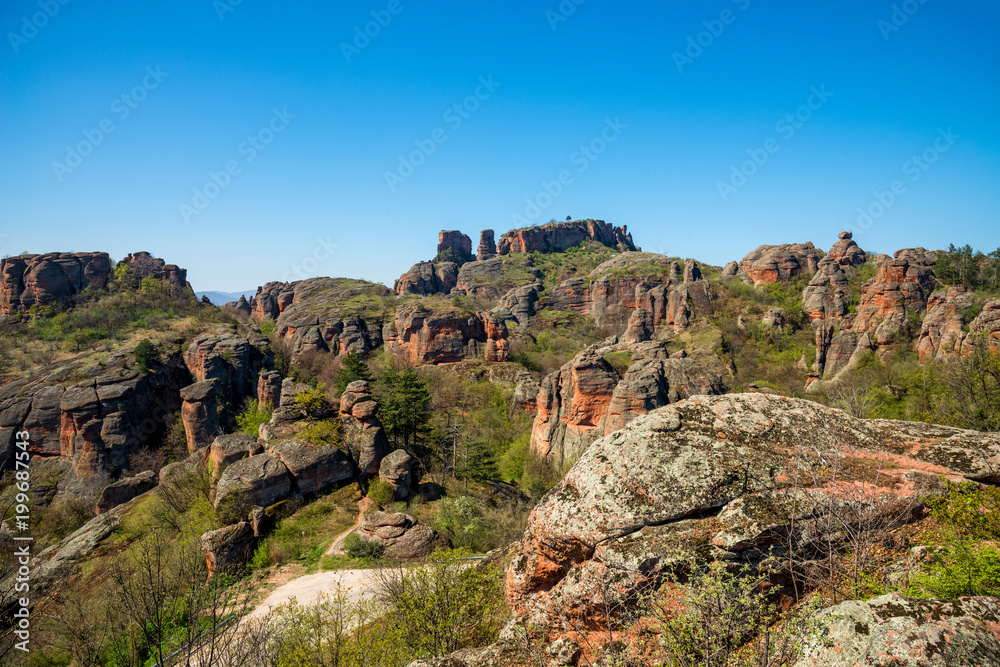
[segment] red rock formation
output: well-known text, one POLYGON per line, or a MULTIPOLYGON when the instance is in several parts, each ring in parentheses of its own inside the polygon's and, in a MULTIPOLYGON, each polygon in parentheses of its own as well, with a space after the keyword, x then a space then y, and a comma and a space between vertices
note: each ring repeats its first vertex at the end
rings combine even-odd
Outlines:
POLYGON ((109 254, 105 253, 50 253, 41 255, 25 255, 0 259, 0 315, 21 314, 34 305, 48 306, 67 302, 75 294, 88 287, 102 288, 106 286, 111 270, 109 254))
POLYGON ((218 418, 216 381, 209 380, 195 383, 181 390, 181 396, 183 403, 181 409, 181 415, 187 438, 187 446, 189 453, 193 453, 199 449, 210 445, 221 431, 218 418))
POLYGON ((416 294, 420 295, 443 294, 449 293, 457 284, 459 272, 459 265, 454 262, 421 262, 416 264, 406 273, 394 282, 394 291, 398 294, 416 294))
POLYGON ((494 237, 494 231, 491 229, 482 230, 476 258, 477 261, 483 261, 497 255, 497 249, 494 237))
POLYGON ((635 416, 690 395, 702 393, 723 393, 725 389, 718 378, 702 369, 690 359, 665 359, 666 353, 656 343, 587 348, 559 370, 543 379, 537 398, 537 412, 531 435, 531 450, 559 465, 576 458, 593 441, 622 427, 635 416), (631 352, 635 360, 622 377, 603 357, 611 352, 631 352))
POLYGON ((918 505, 926 490, 942 486, 942 479, 996 483, 1000 477, 989 461, 1000 455, 999 436, 919 423, 856 419, 812 401, 749 393, 726 396, 697 396, 638 417, 624 428, 595 442, 559 483, 531 512, 527 529, 507 569, 506 599, 520 621, 559 636, 567 626, 601 628, 606 608, 628 610, 649 586, 658 584, 666 568, 675 566, 675 544, 704 544, 706 532, 715 548, 730 553, 721 557, 738 561, 785 539, 788 522, 821 517, 801 530, 822 535, 829 506, 858 501, 854 484, 827 487, 823 490, 795 491, 784 490, 790 458, 824 453, 824 465, 839 458, 864 461, 866 466, 844 469, 844 482, 871 482, 860 470, 881 470, 878 491, 918 505))
MULTIPOLYGON (((409 302, 397 308, 394 321, 386 326, 383 332, 383 340, 390 351, 412 365, 451 363, 480 356, 481 347, 489 340, 483 318, 479 315, 464 313, 458 310, 428 311, 419 303, 409 302)), ((495 342, 493 346, 496 355, 502 355, 502 344, 495 342)), ((500 329, 494 329, 494 336, 502 335, 500 329)))
POLYGON ((362 476, 371 477, 378 475, 382 460, 391 452, 382 424, 377 416, 377 404, 369 393, 368 383, 364 381, 356 381, 349 384, 341 396, 339 407, 340 416, 344 426, 344 442, 351 450, 362 476))
POLYGON ((460 265, 473 260, 471 239, 466 235, 459 231, 441 231, 439 234, 439 241, 437 249, 437 256, 438 260, 448 262, 453 262, 460 265))
POLYGON ((166 281, 180 288, 187 287, 186 270, 172 264, 167 264, 163 259, 152 257, 150 253, 143 251, 128 255, 120 262, 129 266, 139 280, 150 277, 166 281))
POLYGON ((995 352, 1000 350, 1000 299, 993 299, 986 303, 983 310, 969 325, 970 333, 963 342, 963 354, 968 354, 972 352, 976 341, 979 336, 984 336, 988 342, 990 349, 995 352))
POLYGON ((257 398, 259 406, 269 405, 273 408, 279 405, 282 382, 282 377, 278 371, 265 371, 260 373, 258 381, 257 392, 257 398))
POLYGON ((973 305, 975 301, 974 295, 966 291, 965 287, 953 287, 933 292, 928 299, 927 310, 916 345, 920 361, 927 362, 937 358, 960 354, 966 334, 962 327, 970 323, 963 321, 962 312, 973 305))
POLYGON ((602 220, 584 220, 549 224, 510 231, 502 235, 497 245, 497 252, 502 255, 522 253, 561 251, 577 245, 586 240, 593 240, 612 248, 617 248, 623 251, 632 251, 637 250, 625 226, 618 228, 602 220))
POLYGON ((802 244, 762 245, 744 257, 739 265, 755 284, 766 284, 778 282, 786 282, 795 275, 803 272, 814 273, 818 268, 819 262, 823 255, 811 242, 802 244))
POLYGON ((803 309, 811 321, 827 318, 840 318, 847 315, 851 300, 848 288, 850 277, 854 275, 856 268, 866 261, 866 253, 853 241, 851 232, 842 232, 839 240, 818 264, 818 269, 803 292, 803 309))
POLYGON ((487 361, 496 362, 505 362, 509 360, 510 344, 508 340, 508 332, 504 321, 491 312, 485 312, 481 314, 487 338, 485 352, 487 361))

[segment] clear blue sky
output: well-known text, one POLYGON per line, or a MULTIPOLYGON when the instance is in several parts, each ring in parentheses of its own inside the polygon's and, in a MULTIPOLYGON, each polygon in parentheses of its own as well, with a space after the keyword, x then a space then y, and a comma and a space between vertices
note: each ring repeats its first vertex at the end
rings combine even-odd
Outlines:
POLYGON ((970 243, 986 251, 997 248, 1000 201, 1000 7, 992 0, 911 0, 893 25, 893 1, 817 3, 715 0, 689 3, 584 1, 564 18, 558 1, 453 3, 425 1, 297 2, 182 0, 168 2, 5 0, 0 10, 0 253, 106 250, 116 258, 143 249, 187 268, 195 290, 249 290, 267 281, 309 274, 358 277, 389 283, 416 261, 433 256, 439 229, 462 229, 476 241, 482 227, 502 233, 563 170, 572 182, 531 221, 591 217, 626 225, 643 248, 717 264, 740 257, 761 243, 812 241, 826 250, 852 224, 861 247, 889 253, 900 247, 970 243), (419 141, 435 149, 404 180, 386 179, 419 141), (750 154, 768 158, 738 189, 719 191, 750 154), (858 207, 879 213, 875 191, 890 192, 894 180, 900 195, 861 229, 858 207), (102 125, 113 128, 73 168, 66 149, 95 139, 102 125), (387 25, 367 27, 377 36, 344 53, 375 12, 387 25), (212 200, 197 200, 213 171, 226 188, 207 188, 212 200), (581 145, 601 148, 601 134, 614 139, 601 154, 578 154, 581 145), (806 122, 778 124, 797 109, 806 122), (463 116, 451 110, 478 92, 463 116), (908 162, 928 149, 934 164, 908 162), (678 63, 690 40, 703 43, 678 63), (813 87, 833 93, 825 102, 810 92, 813 87))

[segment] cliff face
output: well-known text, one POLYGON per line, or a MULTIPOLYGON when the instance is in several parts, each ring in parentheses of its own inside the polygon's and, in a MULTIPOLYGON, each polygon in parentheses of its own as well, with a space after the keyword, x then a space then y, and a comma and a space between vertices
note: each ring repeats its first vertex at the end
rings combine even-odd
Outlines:
POLYGON ((544 378, 537 396, 537 413, 532 430, 530 446, 534 453, 550 460, 558 467, 574 460, 594 441, 623 427, 633 419, 654 409, 696 394, 720 394, 726 391, 720 379, 690 359, 668 359, 664 347, 651 342, 597 346, 586 349, 556 372, 544 378), (609 355, 627 356, 632 360, 622 375, 608 361, 609 355))
POLYGON ((66 303, 77 293, 89 287, 103 288, 107 284, 111 271, 111 263, 108 253, 48 253, 40 255, 25 255, 0 259, 0 315, 21 314, 33 305, 48 306, 66 303))
POLYGON ((635 251, 636 248, 625 226, 618 228, 602 220, 584 220, 555 223, 506 232, 501 236, 496 247, 497 253, 502 255, 522 253, 562 251, 575 246, 587 240, 593 240, 612 248, 616 248, 622 251, 635 251))
POLYGON ((810 242, 798 244, 762 245, 744 257, 739 266, 753 284, 768 284, 778 282, 786 282, 791 278, 803 272, 815 273, 824 254, 810 242))

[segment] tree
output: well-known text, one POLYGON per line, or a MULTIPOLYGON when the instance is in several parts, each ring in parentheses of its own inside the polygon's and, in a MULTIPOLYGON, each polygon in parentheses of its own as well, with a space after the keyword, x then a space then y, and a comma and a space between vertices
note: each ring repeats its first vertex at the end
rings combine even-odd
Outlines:
POLYGON ((399 370, 389 366, 380 378, 378 397, 380 405, 380 414, 383 424, 397 446, 401 443, 404 448, 416 446, 419 436, 424 432, 430 419, 429 405, 431 398, 426 384, 412 367, 399 370))
POLYGON ((340 366, 336 373, 334 381, 334 387, 338 393, 343 393, 348 385, 352 382, 360 380, 370 381, 372 377, 367 365, 359 355, 353 352, 350 352, 341 358, 340 366))
POLYGON ((135 358, 140 370, 145 372, 160 364, 160 358, 158 350, 148 339, 143 339, 133 350, 135 358))
POLYGON ((947 407, 954 425, 980 431, 1000 431, 1000 353, 992 349, 992 339, 984 332, 970 335, 972 342, 972 352, 951 360, 943 367, 943 379, 949 391, 946 395, 947 407))

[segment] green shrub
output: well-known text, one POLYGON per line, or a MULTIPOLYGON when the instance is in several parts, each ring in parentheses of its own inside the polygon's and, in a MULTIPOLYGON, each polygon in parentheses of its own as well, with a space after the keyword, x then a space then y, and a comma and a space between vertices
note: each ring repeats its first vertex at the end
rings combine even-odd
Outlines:
POLYGON ((274 331, 276 327, 276 322, 273 318, 268 318, 261 322, 259 326, 259 329, 262 335, 269 338, 274 331))
POLYGON ((370 381, 372 377, 367 365, 361 357, 354 352, 350 352, 342 357, 340 361, 340 365, 336 373, 334 381, 334 388, 337 393, 342 393, 351 382, 361 380, 370 381))
POLYGON ((367 496, 382 508, 388 505, 394 500, 394 490, 391 484, 380 479, 376 478, 370 482, 368 490, 367 496))
POLYGON ((343 425, 339 419, 328 419, 311 423, 296 434, 296 437, 316 446, 330 446, 339 448, 343 445, 342 433, 343 425))
POLYGON ((158 351, 151 341, 144 339, 133 350, 135 358, 140 370, 145 372, 160 364, 160 356, 158 351))
POLYGON ((321 383, 318 387, 304 391, 295 396, 295 404, 303 408, 308 412, 312 414, 320 413, 329 409, 331 405, 326 389, 325 385, 321 383))
POLYGON ((266 404, 261 407, 256 399, 251 399, 246 402, 244 411, 236 416, 237 427, 239 432, 250 434, 256 437, 259 433, 259 427, 263 424, 270 422, 272 411, 271 405, 266 404))
POLYGON ((376 560, 381 559, 384 549, 383 545, 376 541, 362 537, 355 533, 350 533, 344 540, 343 547, 346 554, 351 557, 357 559, 376 560))

